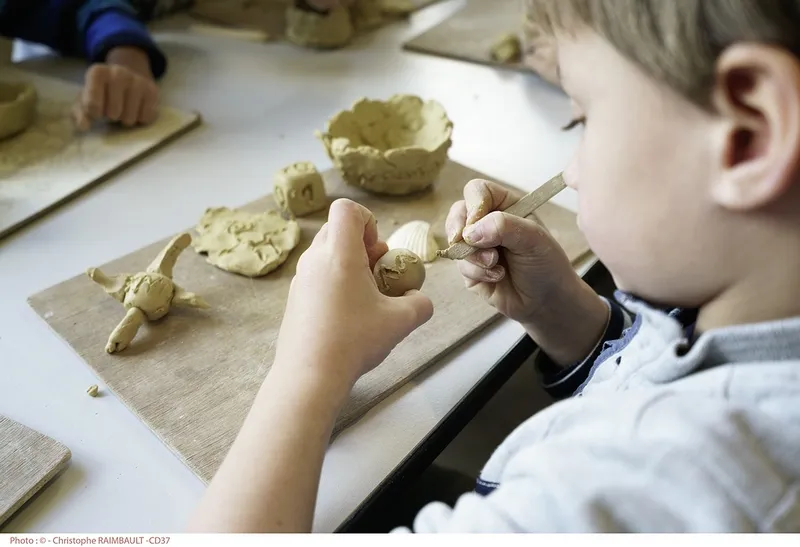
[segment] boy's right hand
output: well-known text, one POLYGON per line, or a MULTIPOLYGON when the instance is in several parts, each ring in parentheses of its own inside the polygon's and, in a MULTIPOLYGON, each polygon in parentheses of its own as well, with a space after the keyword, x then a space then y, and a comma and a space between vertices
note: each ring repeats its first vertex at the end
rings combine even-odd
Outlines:
POLYGON ((464 199, 452 205, 446 221, 446 232, 451 243, 462 239, 479 250, 457 264, 468 288, 479 294, 504 315, 522 324, 530 335, 553 360, 564 365, 579 361, 589 354, 604 331, 608 316, 608 307, 576 273, 568 257, 558 243, 535 221, 507 214, 502 211, 519 200, 521 196, 496 183, 483 180, 472 180, 464 187, 464 199))

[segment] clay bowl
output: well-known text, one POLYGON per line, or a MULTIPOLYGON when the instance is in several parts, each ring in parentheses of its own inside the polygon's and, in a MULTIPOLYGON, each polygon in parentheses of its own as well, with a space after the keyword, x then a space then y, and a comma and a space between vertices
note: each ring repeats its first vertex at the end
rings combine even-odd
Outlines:
POLYGON ((328 123, 326 133, 317 132, 317 136, 323 143, 329 156, 347 184, 378 194, 401 196, 421 191, 433 185, 445 163, 452 140, 453 124, 440 104, 434 101, 423 102, 419 97, 408 95, 394 95, 387 101, 362 99, 356 102, 351 109, 336 114, 328 123))
POLYGON ((33 122, 35 118, 37 102, 37 94, 35 89, 32 85, 25 83, 12 83, 0 82, 0 139, 9 138, 27 129, 33 122))

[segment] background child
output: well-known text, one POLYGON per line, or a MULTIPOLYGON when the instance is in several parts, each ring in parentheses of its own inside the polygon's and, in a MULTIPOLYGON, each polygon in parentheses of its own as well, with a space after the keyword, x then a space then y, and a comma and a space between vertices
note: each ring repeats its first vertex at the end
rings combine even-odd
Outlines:
MULTIPOLYGON (((486 209, 502 210, 519 197, 488 181, 471 181, 447 220, 448 232, 484 249, 458 265, 467 284, 507 316, 520 322, 543 351, 540 361, 551 387, 575 395, 526 420, 499 448, 484 468, 476 492, 464 495, 453 508, 434 503, 419 513, 413 529, 422 532, 657 531, 800 532, 800 215, 800 1, 741 0, 552 0, 539 2, 538 18, 556 33, 561 83, 574 102, 574 125, 586 125, 581 143, 565 174, 570 186, 579 191, 579 221, 592 247, 614 275, 619 287, 639 298, 620 293, 621 306, 602 300, 576 276, 560 247, 533 222, 486 209)), ((194 531, 310 531, 322 460, 336 416, 358 376, 381 362, 396 343, 432 315, 430 300, 416 292, 395 300, 380 295, 368 268, 387 247, 377 239, 374 217, 363 207, 341 199, 332 205, 328 221, 300 261, 288 300, 274 363, 235 442, 191 521, 194 531)))

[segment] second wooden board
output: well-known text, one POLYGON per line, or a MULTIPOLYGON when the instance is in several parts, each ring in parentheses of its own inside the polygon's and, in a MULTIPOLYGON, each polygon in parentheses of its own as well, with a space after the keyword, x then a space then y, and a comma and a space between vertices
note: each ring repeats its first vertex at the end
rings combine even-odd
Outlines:
POLYGON ((524 12, 520 0, 468 0, 464 7, 446 20, 404 44, 404 49, 417 52, 527 72, 531 72, 522 62, 508 63, 501 63, 492 59, 490 51, 497 39, 505 33, 521 33, 524 12))
MULTIPOLYGON (((299 258, 328 216, 325 210, 299 220, 302 232, 300 245, 279 270, 263 278, 251 279, 221 271, 206 263, 205 258, 188 249, 180 256, 174 274, 176 283, 204 297, 213 308, 207 311, 175 309, 164 320, 144 326, 129 348, 112 356, 103 351, 109 334, 124 315, 123 307, 82 274, 29 298, 33 309, 81 356, 115 394, 154 431, 201 479, 208 482, 224 458, 274 358, 276 341, 289 288, 299 258)), ((360 379, 336 424, 337 432, 355 421, 368 410, 494 319, 497 312, 465 287, 455 263, 440 259, 428 266, 424 291, 434 302, 435 316, 398 346, 383 364, 360 379)), ((489 177, 453 162, 446 165, 432 191, 401 198, 378 197, 346 185, 334 171, 324 173, 326 189, 331 197, 348 197, 363 204, 377 216, 380 235, 385 239, 402 223, 420 219, 431 223, 442 240, 445 217, 452 203, 460 199, 466 181, 489 177)), ((538 210, 540 217, 574 262, 588 253, 588 245, 577 228, 575 214, 549 203, 538 210)), ((164 246, 168 238, 100 267, 107 274, 141 271, 164 246)), ((271 195, 242 207, 252 212, 276 208, 271 195)))

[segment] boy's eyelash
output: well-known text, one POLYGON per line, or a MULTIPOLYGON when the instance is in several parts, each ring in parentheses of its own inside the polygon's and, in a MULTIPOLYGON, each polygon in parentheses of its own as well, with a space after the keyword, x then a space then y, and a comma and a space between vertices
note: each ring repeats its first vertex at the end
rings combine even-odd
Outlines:
POLYGON ((574 128, 579 125, 584 125, 586 121, 586 117, 584 116, 582 117, 576 118, 572 120, 566 125, 562 127, 562 131, 568 131, 574 128))

